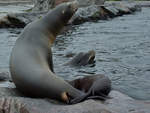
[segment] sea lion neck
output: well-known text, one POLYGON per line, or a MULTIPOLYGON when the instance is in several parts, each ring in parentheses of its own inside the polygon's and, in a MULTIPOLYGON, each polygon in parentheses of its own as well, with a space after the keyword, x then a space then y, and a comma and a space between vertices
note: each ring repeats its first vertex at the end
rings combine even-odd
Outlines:
POLYGON ((42 20, 46 27, 49 32, 53 33, 53 34, 55 37, 60 33, 63 28, 68 22, 73 15, 77 10, 77 6, 76 2, 71 2, 69 3, 65 3, 57 6, 57 7, 50 11, 48 13, 42 20))
POLYGON ((43 19, 43 20, 46 25, 45 25, 48 31, 52 33, 55 38, 59 33, 60 33, 64 26, 64 24, 60 18, 59 15, 55 14, 58 13, 54 11, 56 10, 49 12, 43 19))

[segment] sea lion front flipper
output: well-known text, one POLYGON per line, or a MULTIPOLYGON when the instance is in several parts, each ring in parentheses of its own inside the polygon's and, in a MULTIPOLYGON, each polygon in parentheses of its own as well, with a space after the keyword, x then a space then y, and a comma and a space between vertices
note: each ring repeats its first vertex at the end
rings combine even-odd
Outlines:
POLYGON ((53 57, 51 53, 52 53, 52 50, 50 48, 48 52, 50 53, 48 53, 49 55, 49 56, 47 60, 50 70, 54 73, 54 69, 53 66, 54 68, 53 63, 53 57))

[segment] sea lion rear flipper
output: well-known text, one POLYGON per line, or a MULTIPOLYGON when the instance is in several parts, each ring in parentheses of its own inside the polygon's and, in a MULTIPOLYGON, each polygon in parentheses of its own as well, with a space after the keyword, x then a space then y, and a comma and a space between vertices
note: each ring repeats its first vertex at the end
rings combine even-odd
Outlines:
POLYGON ((69 104, 75 104, 83 101, 87 98, 87 94, 83 95, 82 95, 71 100, 70 100, 69 104))
POLYGON ((111 97, 101 94, 102 95, 96 95, 87 97, 87 99, 98 99, 104 101, 107 99, 111 99, 111 97))

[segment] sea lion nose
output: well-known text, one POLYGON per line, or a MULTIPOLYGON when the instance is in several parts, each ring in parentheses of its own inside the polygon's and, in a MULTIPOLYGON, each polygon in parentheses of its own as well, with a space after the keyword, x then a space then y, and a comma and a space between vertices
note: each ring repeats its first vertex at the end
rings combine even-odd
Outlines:
POLYGON ((79 4, 77 0, 76 0, 72 2, 68 2, 68 5, 71 5, 72 10, 75 12, 76 12, 78 8, 78 4, 79 4))

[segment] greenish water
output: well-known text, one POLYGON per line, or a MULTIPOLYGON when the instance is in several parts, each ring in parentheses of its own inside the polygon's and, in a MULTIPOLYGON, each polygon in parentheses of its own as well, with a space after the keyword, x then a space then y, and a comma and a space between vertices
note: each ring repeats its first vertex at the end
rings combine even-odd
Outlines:
MULTIPOLYGON (((54 69, 56 74, 66 79, 72 79, 87 75, 91 73, 96 74, 104 74, 112 79, 113 88, 116 89, 137 99, 146 99, 150 100, 150 8, 143 8, 142 12, 138 12, 133 15, 127 15, 120 17, 107 21, 99 21, 95 23, 88 22, 78 26, 74 26, 72 30, 70 30, 66 33, 57 37, 56 41, 53 47, 53 51, 54 69), (85 67, 75 68, 67 66, 63 66, 64 63, 68 62, 71 58, 64 57, 68 52, 77 53, 81 52, 85 52, 92 49, 96 51, 96 63, 95 67, 85 67)), ((8 70, 8 66, 9 56, 13 45, 18 36, 21 29, 0 29, 0 70, 8 70)))

